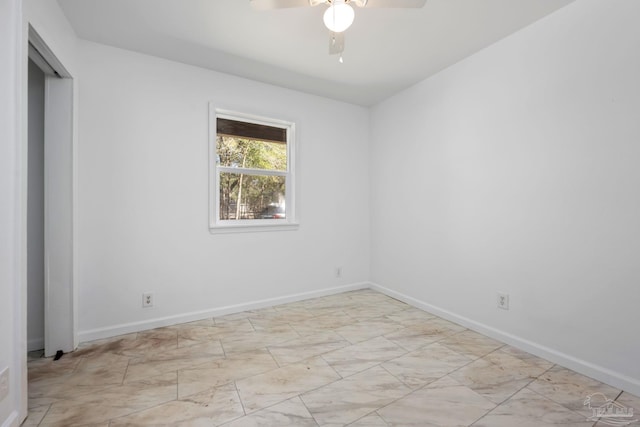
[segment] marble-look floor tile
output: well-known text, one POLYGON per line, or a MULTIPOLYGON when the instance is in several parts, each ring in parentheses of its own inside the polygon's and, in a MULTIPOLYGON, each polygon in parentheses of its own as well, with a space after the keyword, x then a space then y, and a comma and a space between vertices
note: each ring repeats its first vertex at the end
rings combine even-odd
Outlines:
POLYGON ((55 424, 47 424, 43 423, 38 426, 45 427, 110 427, 110 423, 108 422, 99 422, 97 423, 72 424, 70 425, 65 423, 55 424))
POLYGON ((362 320, 386 316, 399 312, 407 307, 389 304, 385 302, 379 302, 375 303, 356 304, 348 310, 348 315, 357 320, 362 320))
POLYGON ((472 359, 480 358, 490 353, 503 346, 504 344, 475 332, 474 331, 466 330, 439 341, 439 343, 455 351, 472 359))
POLYGON ((82 360, 80 357, 63 357, 57 361, 54 361, 53 358, 43 358, 31 361, 28 365, 28 380, 31 382, 36 382, 42 379, 50 380, 57 377, 67 376, 73 372, 82 360))
POLYGON ((168 372, 191 368, 195 368, 210 361, 226 357, 219 341, 213 341, 211 342, 201 342, 201 344, 179 348, 162 353, 150 353, 145 356, 131 360, 128 367, 124 380, 125 383, 151 378, 168 372))
POLYGON ((588 421, 585 417, 562 406, 534 392, 527 389, 523 389, 508 400, 497 407, 473 425, 475 427, 541 427, 556 426, 589 427, 593 425, 593 421, 588 421))
POLYGON ((240 312, 232 313, 226 315, 213 317, 214 324, 219 325, 243 319, 248 319, 251 317, 258 317, 267 315, 270 313, 275 313, 275 309, 273 307, 261 308, 263 309, 249 310, 240 312))
POLYGON ((319 425, 344 424, 351 423, 409 393, 410 389, 381 367, 374 367, 366 371, 356 374, 310 392, 301 395, 303 401, 319 425))
POLYGON ((39 425, 49 409, 51 405, 46 405, 44 406, 38 406, 33 408, 29 408, 28 415, 26 419, 20 427, 35 427, 39 425))
POLYGON ((81 359, 73 373, 69 375, 66 381, 66 385, 72 385, 93 386, 98 384, 103 385, 114 385, 121 384, 124 378, 130 359, 129 357, 121 356, 116 354, 104 353, 95 356, 91 358, 85 358, 81 359))
MULTIPOLYGON (((89 342, 80 344, 77 350, 72 353, 73 357, 84 356, 88 356, 92 354, 108 352, 114 343, 125 340, 133 340, 137 339, 138 333, 129 333, 131 334, 126 334, 108 338, 96 340, 89 342)), ((117 344, 115 347, 118 348, 117 344)))
POLYGON ((636 414, 636 418, 640 418, 640 397, 627 392, 623 392, 617 397, 616 402, 621 404, 628 408, 632 409, 634 414, 636 414))
POLYGON ((390 425, 378 415, 375 413, 364 417, 348 425, 350 427, 387 427, 390 425))
POLYGON ((560 366, 554 366, 529 385, 528 388, 572 410, 580 412, 584 412, 584 401, 586 397, 594 393, 602 393, 610 399, 614 399, 619 395, 620 390, 604 384, 594 379, 584 376, 560 366))
POLYGON ((405 427, 414 426, 426 427, 431 426, 443 427, 454 426, 469 426, 495 407, 495 404, 468 388, 447 377, 445 377, 396 401, 376 412, 391 426, 401 426, 405 427))
MULTIPOLYGON (((83 344, 57 361, 33 353, 28 355, 29 415, 24 426, 98 427, 162 425, 181 426, 219 425, 246 426, 336 426, 350 425, 358 427, 454 425, 577 426, 589 425, 590 410, 582 405, 588 395, 598 393, 640 413, 640 399, 512 347, 500 343, 370 289, 364 289, 114 337, 83 344)), ((601 420, 593 425, 604 426, 601 420)))
POLYGON ((600 426, 640 425, 639 416, 629 398, 623 398, 624 392, 621 393, 615 400, 599 392, 588 395, 583 404, 583 409, 579 411, 581 415, 591 421, 596 421, 595 426, 602 427, 600 426))
POLYGON ((459 332, 457 329, 451 327, 445 323, 436 322, 437 319, 432 319, 425 322, 415 324, 390 333, 385 334, 386 338, 402 347, 408 351, 412 351, 441 340, 459 332))
POLYGON ((423 324, 425 322, 436 318, 437 317, 420 309, 414 308, 406 308, 406 309, 399 311, 394 312, 390 314, 385 315, 385 317, 391 320, 404 326, 411 326, 423 324))
POLYGON ((467 330, 465 327, 444 319, 442 318, 436 317, 430 321, 430 323, 444 329, 448 329, 456 333, 465 331, 467 330))
POLYGON ((400 329, 402 329, 402 325, 399 324, 383 317, 379 317, 361 321, 336 329, 336 332, 353 344, 364 341, 379 336, 391 333, 400 329))
POLYGON ((307 409, 301 401, 299 397, 295 397, 265 409, 260 410, 224 425, 226 427, 284 427, 288 426, 293 427, 317 427, 317 424, 307 409))
POLYGON ((239 379, 259 374, 278 368, 277 364, 267 349, 241 353, 236 353, 223 359, 216 359, 193 368, 178 370, 178 394, 179 398, 194 394, 208 389, 212 387, 220 386, 239 379))
POLYGON ((250 351, 267 347, 283 343, 301 336, 287 324, 282 324, 275 327, 243 333, 238 333, 221 339, 222 345, 226 354, 250 351))
POLYGON ((210 389, 178 400, 174 400, 130 415, 112 420, 109 427, 140 426, 216 426, 245 415, 234 384, 232 383, 220 387, 210 389))
POLYGON ((329 314, 323 314, 313 318, 300 321, 292 322, 289 325, 298 333, 302 336, 312 335, 318 333, 333 331, 341 327, 356 323, 357 321, 342 311, 335 311, 329 314))
POLYGON ((71 400, 79 396, 90 394, 97 394, 108 388, 113 387, 113 385, 103 385, 99 383, 92 386, 88 386, 68 384, 65 380, 67 378, 53 378, 51 379, 42 379, 34 383, 29 382, 28 389, 28 406, 30 410, 37 407, 46 406, 59 402, 63 402, 71 400))
POLYGON ((249 317, 267 317, 272 315, 277 316, 278 312, 275 307, 276 306, 272 306, 270 307, 266 307, 258 309, 248 311, 249 315, 249 317))
MULTIPOLYGON (((592 424, 592 427, 612 427, 612 426, 611 422, 599 421, 594 424, 592 424)), ((633 418, 634 421, 630 424, 627 424, 631 427, 636 427, 640 421, 636 419, 638 418, 635 414, 633 418)))
POLYGON ((188 346, 174 348, 163 352, 151 353, 145 353, 144 355, 136 357, 131 357, 131 361, 137 363, 142 363, 163 361, 186 360, 190 359, 211 358, 224 357, 225 353, 219 340, 213 340, 200 341, 188 346))
POLYGON ((271 318, 259 317, 251 317, 248 319, 254 330, 257 331, 270 330, 289 326, 289 322, 287 320, 285 315, 280 318, 276 317, 271 318))
POLYGON ((177 332, 174 328, 170 327, 162 327, 144 331, 138 332, 136 340, 152 340, 177 341, 177 332))
POLYGON ((382 303, 391 306, 396 306, 403 309, 411 307, 407 304, 394 298, 392 298, 377 291, 369 289, 364 289, 366 290, 361 290, 349 292, 344 293, 353 303, 362 305, 374 303, 382 303))
POLYGON ((156 329, 137 333, 135 337, 127 336, 120 339, 96 346, 90 346, 80 350, 78 354, 84 356, 96 354, 113 354, 125 356, 139 357, 147 353, 157 353, 177 348, 178 338, 177 331, 166 328, 156 329))
POLYGON ((181 326, 185 327, 194 326, 211 326, 215 325, 215 323, 212 317, 207 318, 190 322, 183 323, 175 326, 181 326))
POLYGON ((277 305, 273 306, 274 310, 279 311, 290 310, 303 309, 307 309, 308 302, 323 298, 319 297, 320 298, 309 299, 290 302, 277 305))
POLYGON ((430 383, 471 362, 471 359, 452 350, 438 343, 434 343, 421 349, 412 352, 384 363, 382 365, 385 369, 395 376, 408 386, 414 389, 430 383))
POLYGON ((312 301, 307 299, 308 300, 304 300, 289 302, 282 304, 274 305, 273 308, 275 311, 282 312, 289 311, 294 312, 298 310, 303 311, 307 309, 306 305, 308 301, 312 301))
POLYGON ((357 303, 350 298, 347 293, 343 293, 314 299, 306 301, 304 306, 309 310, 336 310, 343 309, 346 307, 352 306, 357 303))
POLYGON ((515 372, 536 378, 551 368, 553 364, 533 356, 529 357, 520 357, 520 355, 509 352, 504 352, 500 350, 488 354, 482 358, 482 359, 503 367, 507 370, 511 370, 515 372))
POLYGON ((504 345, 506 346, 501 347, 498 352, 506 353, 513 357, 517 358, 521 360, 525 363, 529 365, 534 365, 538 366, 546 371, 554 366, 554 363, 538 357, 524 351, 508 345, 504 345))
POLYGON ((188 324, 188 326, 179 325, 174 327, 177 331, 178 337, 178 347, 184 347, 222 339, 243 332, 254 332, 253 326, 247 318, 234 321, 230 321, 221 325, 208 325, 210 326, 188 324))
POLYGON ((320 317, 326 317, 334 315, 344 315, 342 314, 348 315, 347 311, 350 309, 350 306, 338 307, 329 306, 325 307, 306 307, 314 316, 312 319, 320 317))
POLYGON ((27 362, 34 362, 36 361, 44 358, 44 349, 39 349, 41 350, 35 350, 27 352, 27 362))
MULTIPOLYGON (((614 419, 613 421, 620 422, 627 422, 631 427, 640 425, 640 397, 627 392, 622 392, 615 400, 613 406, 618 408, 621 411, 625 411, 628 416, 624 419, 614 419)), ((601 417, 594 425, 594 427, 611 427, 612 423, 612 420, 601 417)), ((593 416, 593 409, 591 409, 591 413, 593 416)))
POLYGON ((41 422, 40 426, 73 426, 103 423, 113 419, 134 413, 176 399, 177 380, 175 372, 146 381, 108 388, 99 393, 77 396, 73 399, 53 404, 41 422))
POLYGON ((88 394, 76 397, 69 402, 73 405, 80 403, 99 403, 105 401, 110 405, 119 406, 128 406, 140 408, 158 404, 165 401, 177 398, 177 375, 174 371, 153 378, 132 383, 109 387, 96 394, 88 394))
POLYGON ((529 384, 546 370, 536 365, 530 365, 506 353, 496 352, 481 359, 477 359, 473 362, 450 374, 450 376, 471 389, 497 404, 501 403, 529 384))
POLYGON ((218 316, 213 317, 214 325, 223 325, 230 322, 234 322, 240 320, 248 320, 249 316, 251 315, 251 311, 244 311, 242 312, 232 313, 224 315, 218 316))
MULTIPOLYGON (((260 317, 263 318, 288 323, 310 319, 316 316, 314 313, 306 308, 301 306, 296 307, 284 305, 273 306, 274 312, 260 317)), ((251 317, 250 319, 252 320, 255 318, 251 317)))
POLYGON ((404 349, 383 337, 378 337, 356 344, 322 355, 324 360, 343 377, 346 377, 368 369, 381 363, 398 357, 406 353, 404 349))
POLYGON ((351 344, 336 333, 329 331, 294 339, 281 344, 267 347, 276 361, 281 366, 293 363, 345 347, 351 344))
POLYGON ((245 409, 248 413, 264 408, 291 398, 307 391, 312 390, 341 378, 323 359, 316 357, 305 361, 289 365, 258 375, 236 381, 236 385, 245 409))

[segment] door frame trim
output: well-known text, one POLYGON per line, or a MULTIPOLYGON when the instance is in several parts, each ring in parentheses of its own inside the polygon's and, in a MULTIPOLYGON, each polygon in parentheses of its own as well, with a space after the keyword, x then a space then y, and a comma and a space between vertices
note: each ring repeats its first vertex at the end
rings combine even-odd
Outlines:
MULTIPOLYGON (((66 352, 73 351, 77 345, 77 316, 75 280, 75 238, 74 221, 75 213, 76 171, 74 129, 74 80, 68 69, 31 24, 28 24, 27 57, 33 60, 45 73, 45 171, 45 210, 44 214, 45 228, 45 246, 44 250, 45 262, 45 356, 52 356, 58 349, 66 352), (62 247, 51 250, 54 244, 62 247)), ((28 134, 23 140, 26 146, 22 153, 28 153, 28 134)), ((27 179, 29 170, 25 167, 23 179, 27 179)), ((26 200, 26 185, 23 196, 26 200)), ((24 307, 28 304, 25 298, 24 307)))

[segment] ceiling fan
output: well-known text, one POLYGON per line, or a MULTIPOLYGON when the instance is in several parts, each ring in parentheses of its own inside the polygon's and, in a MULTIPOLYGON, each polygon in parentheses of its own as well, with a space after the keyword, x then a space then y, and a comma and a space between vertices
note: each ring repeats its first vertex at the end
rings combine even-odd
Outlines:
POLYGON ((329 55, 339 55, 339 62, 343 62, 342 54, 344 50, 344 31, 350 27, 354 20, 355 14, 352 4, 362 8, 422 8, 427 0, 249 0, 254 9, 259 10, 313 6, 324 4, 328 6, 323 16, 324 24, 330 32, 329 55))

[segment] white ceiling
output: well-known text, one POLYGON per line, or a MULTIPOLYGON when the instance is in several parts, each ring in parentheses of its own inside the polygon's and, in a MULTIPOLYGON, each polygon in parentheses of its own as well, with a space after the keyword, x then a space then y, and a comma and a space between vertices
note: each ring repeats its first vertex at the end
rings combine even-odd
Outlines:
POLYGON ((336 56, 328 55, 329 35, 321 20, 325 6, 259 11, 253 10, 248 0, 57 0, 79 37, 89 40, 203 67, 297 90, 367 106, 375 103, 447 67, 564 6, 574 0, 429 0, 423 9, 356 9, 355 23, 345 32, 346 42, 343 65, 339 63, 336 56))

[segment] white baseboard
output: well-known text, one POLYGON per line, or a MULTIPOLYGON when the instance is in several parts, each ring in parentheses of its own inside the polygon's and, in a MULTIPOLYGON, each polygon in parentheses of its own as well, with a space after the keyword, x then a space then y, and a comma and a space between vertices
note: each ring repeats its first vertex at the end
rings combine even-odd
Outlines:
POLYGON ((205 310, 170 316, 159 318, 82 331, 78 332, 78 338, 79 342, 84 342, 113 337, 120 335, 142 331, 182 323, 191 322, 217 316, 221 316, 249 310, 254 310, 267 307, 346 292, 356 290, 370 288, 369 282, 357 283, 314 291, 261 300, 235 305, 213 308, 205 310))
POLYGON ((370 288, 430 313, 507 344, 577 372, 595 379, 604 383, 636 395, 640 395, 640 380, 622 374, 607 368, 589 362, 576 357, 508 333, 427 303, 371 282, 370 288))

